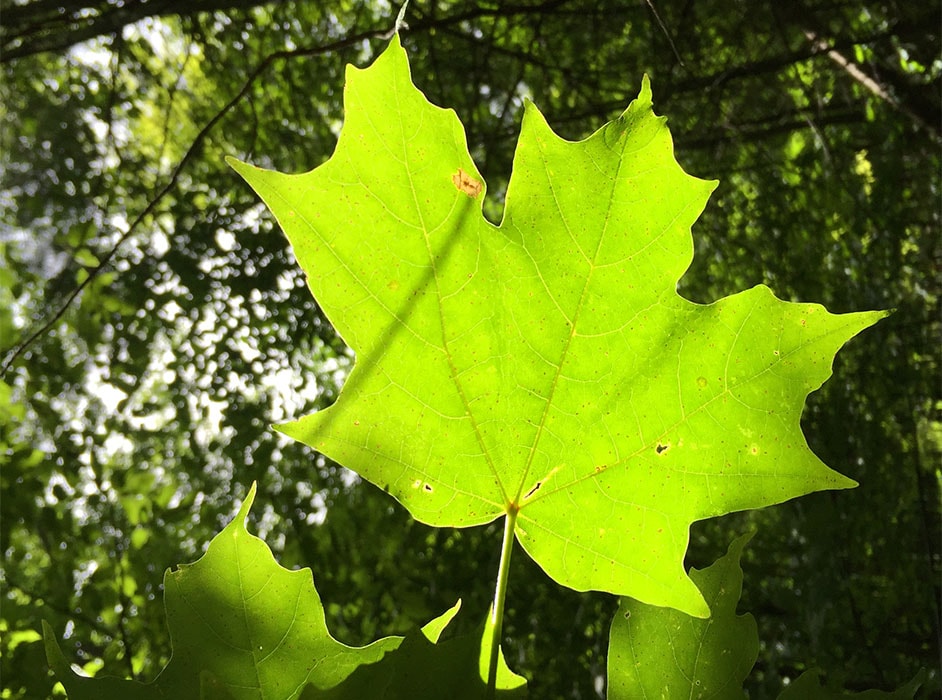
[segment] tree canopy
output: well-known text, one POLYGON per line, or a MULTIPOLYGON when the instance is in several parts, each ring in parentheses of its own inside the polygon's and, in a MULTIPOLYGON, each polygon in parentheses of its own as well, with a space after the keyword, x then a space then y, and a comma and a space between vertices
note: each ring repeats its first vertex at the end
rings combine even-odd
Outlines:
MULTIPOLYGON (((373 2, 141 2, 53 3, 1 2, 0 265, 0 538, 4 552, 0 658, 4 698, 35 697, 53 693, 39 632, 44 619, 59 633, 66 655, 92 672, 151 680, 170 655, 160 587, 165 568, 196 559, 257 480, 254 526, 285 567, 311 566, 333 636, 354 646, 425 623, 462 598, 471 609, 485 609, 492 589, 477 585, 482 569, 497 569, 499 527, 434 530, 414 521, 388 495, 268 427, 333 404, 354 359, 309 295, 285 238, 254 195, 223 162, 229 155, 283 171, 304 172, 328 160, 340 132, 345 64, 367 65, 387 45, 397 8, 373 2)), ((657 113, 669 116, 677 157, 688 173, 720 183, 695 230, 696 256, 678 291, 703 303, 764 282, 782 299, 820 302, 834 312, 893 309, 895 313, 841 352, 831 381, 811 398, 801 424, 813 452, 861 486, 694 525, 688 563, 702 570, 747 528, 758 531, 743 555, 743 608, 755 614, 761 647, 750 696, 774 697, 783 682, 814 666, 844 688, 895 688, 923 668, 932 669, 925 696, 938 688, 942 400, 940 382, 940 11, 930 3, 811 0, 789 3, 681 2, 432 2, 410 3, 401 32, 416 83, 434 104, 454 107, 466 129, 471 154, 488 187, 483 212, 499 221, 525 100, 534 100, 557 134, 580 140, 623 111, 649 75, 657 113)), ((614 597, 563 590, 522 554, 514 558, 504 632, 508 665, 530 679, 531 696, 601 697, 614 597)))

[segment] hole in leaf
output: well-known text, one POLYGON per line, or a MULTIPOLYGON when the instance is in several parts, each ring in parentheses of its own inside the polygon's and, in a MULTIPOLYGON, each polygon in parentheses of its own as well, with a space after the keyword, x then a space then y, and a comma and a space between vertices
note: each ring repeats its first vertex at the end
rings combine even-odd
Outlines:
POLYGON ((656 446, 656 452, 658 455, 662 454, 668 450, 670 446, 671 445, 663 444, 659 442, 656 446))

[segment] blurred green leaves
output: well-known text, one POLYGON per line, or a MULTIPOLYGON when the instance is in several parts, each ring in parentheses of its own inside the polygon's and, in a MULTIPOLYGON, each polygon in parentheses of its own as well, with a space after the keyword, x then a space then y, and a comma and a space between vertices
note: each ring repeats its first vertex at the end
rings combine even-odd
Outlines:
MULTIPOLYGON (((254 479, 264 504, 249 515, 284 566, 312 566, 333 635, 354 646, 409 629, 463 598, 470 609, 482 610, 491 591, 466 585, 494 562, 495 525, 461 530, 424 528, 380 490, 269 430, 269 425, 331 404, 352 361, 312 300, 290 251, 253 193, 221 163, 225 153, 287 172, 310 168, 331 153, 339 131, 344 64, 367 65, 386 42, 362 39, 389 28, 390 10, 382 2, 231 4, 212 13, 190 4, 64 49, 2 62, 0 86, 0 353, 37 328, 74 288, 83 249, 102 260, 129 218, 141 212, 199 129, 240 93, 232 112, 214 126, 155 215, 118 248, 108 285, 73 307, 4 376, 23 418, 0 427, 9 451, 1 451, 3 574, 0 584, 0 676, 10 698, 46 697, 53 685, 42 671, 43 643, 26 641, 49 619, 72 660, 92 672, 151 680, 171 653, 160 589, 164 566, 197 558, 254 479), (240 94, 263 60, 296 47, 297 53, 271 64, 240 94), (110 296, 128 305, 109 313, 95 302, 110 296), (127 395, 120 402, 104 401, 113 386, 127 395)), ((416 81, 434 104, 453 106, 467 129, 469 149, 488 187, 486 216, 499 221, 524 100, 534 98, 558 134, 579 139, 618 115, 637 93, 637 76, 650 73, 685 170, 721 181, 695 228, 696 260, 680 282, 683 296, 703 303, 765 282, 784 300, 817 300, 833 311, 896 307, 898 312, 840 352, 833 379, 811 397, 801 419, 809 444, 822 460, 862 484, 853 494, 825 494, 693 524, 688 564, 701 568, 721 554, 733 533, 759 526, 763 543, 743 555, 756 583, 743 592, 764 641, 749 697, 773 698, 809 664, 827 669, 829 685, 852 688, 899 686, 922 665, 937 679, 942 405, 939 400, 939 148, 909 115, 939 120, 938 8, 932 3, 768 3, 741 13, 730 0, 662 0, 656 5, 685 63, 680 65, 644 2, 468 3, 411 3, 404 35, 416 81), (887 89, 894 103, 874 94, 825 54, 809 55, 809 29, 887 89), (873 178, 858 175, 863 150, 873 178)), ((614 598, 562 589, 523 556, 515 558, 507 616, 508 653, 538 696, 597 698, 614 598)), ((55 23, 75 7, 26 0, 22 12, 41 7, 55 23)), ((15 10, 5 13, 0 34, 15 29, 15 10)))

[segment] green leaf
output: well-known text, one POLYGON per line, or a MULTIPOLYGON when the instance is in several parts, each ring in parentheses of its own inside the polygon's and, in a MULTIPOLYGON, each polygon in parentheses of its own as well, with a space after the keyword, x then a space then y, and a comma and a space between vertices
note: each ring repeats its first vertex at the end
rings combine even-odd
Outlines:
MULTIPOLYGON (((738 538, 730 545, 727 554, 703 570, 692 569, 690 575, 710 605, 712 616, 708 619, 697 619, 671 609, 649 605, 628 599, 622 599, 611 627, 608 662, 608 700, 620 700, 630 698, 712 698, 718 700, 740 700, 747 697, 742 685, 756 661, 759 647, 756 621, 751 614, 736 615, 736 610, 742 590, 743 576, 740 561, 743 549, 753 535, 748 534, 738 538)), ((921 671, 910 682, 893 692, 873 690, 851 694, 821 688, 818 671, 812 670, 803 674, 784 689, 778 700, 841 700, 847 698, 862 700, 910 700, 924 681, 925 672, 921 671)))
POLYGON ((925 681, 925 671, 921 670, 913 679, 895 691, 887 692, 876 690, 869 690, 857 693, 846 693, 821 687, 818 670, 813 669, 807 671, 787 686, 779 696, 778 700, 911 700, 919 688, 925 681))
POLYGON ((500 228, 481 216, 485 186, 469 155, 463 130, 454 112, 432 106, 411 82, 407 58, 396 37, 370 69, 347 68, 346 121, 331 160, 307 174, 285 175, 229 160, 274 212, 290 240, 316 299, 358 359, 335 405, 280 429, 391 492, 419 520, 435 526, 472 526, 518 510, 516 538, 555 580, 578 590, 601 589, 706 617, 709 609, 682 567, 692 521, 737 510, 761 507, 821 489, 852 487, 854 482, 830 470, 809 450, 798 423, 805 398, 830 376, 833 356, 845 341, 883 316, 881 312, 832 315, 819 305, 782 302, 763 285, 704 306, 679 297, 675 286, 693 258, 690 229, 715 185, 687 176, 675 161, 665 120, 653 115, 649 82, 623 115, 578 144, 559 139, 532 104, 527 105, 500 228))
MULTIPOLYGON (((456 700, 481 700, 486 697, 492 618, 490 614, 474 632, 437 643, 437 638, 429 638, 425 630, 407 635, 399 647, 374 664, 360 666, 343 683, 329 690, 320 690, 310 686, 302 695, 300 700, 438 700, 445 698, 456 700)), ((525 679, 512 673, 500 654, 496 685, 496 698, 514 699, 527 697, 525 679)))
MULTIPOLYGON (((152 684, 114 678, 83 678, 72 672, 56 641, 54 630, 44 623, 45 646, 49 663, 72 700, 86 700, 173 698, 181 700, 204 697, 285 700, 299 697, 305 687, 332 688, 346 679, 359 665, 376 663, 402 643, 402 637, 388 637, 362 648, 349 647, 333 639, 327 629, 322 605, 314 587, 310 569, 288 570, 277 564, 265 542, 247 533, 245 522, 256 492, 254 484, 235 519, 210 543, 207 553, 194 564, 184 565, 165 575, 165 604, 173 648, 172 659, 152 684)), ((419 632, 433 643, 457 611, 457 606, 419 632)))
POLYGON ((746 535, 734 540, 726 555, 704 570, 692 569, 690 575, 709 604, 712 612, 710 619, 694 618, 674 610, 652 606, 623 598, 611 628, 608 662, 608 700, 643 697, 662 698, 712 698, 723 699, 746 698, 742 686, 758 656, 758 637, 756 623, 752 615, 735 615, 742 589, 743 573, 740 567, 742 549, 752 536, 746 535))
POLYGON ((0 418, 4 423, 8 422, 12 423, 21 421, 25 414, 25 406, 14 401, 12 387, 0 378, 0 418))
POLYGON ((100 262, 96 256, 87 248, 81 248, 75 251, 74 256, 75 261, 80 265, 86 268, 92 268, 100 266, 100 262))

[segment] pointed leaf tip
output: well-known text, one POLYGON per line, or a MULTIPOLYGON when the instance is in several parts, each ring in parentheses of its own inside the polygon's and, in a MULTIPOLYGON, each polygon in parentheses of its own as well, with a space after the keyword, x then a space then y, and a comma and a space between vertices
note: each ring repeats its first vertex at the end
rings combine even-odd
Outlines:
POLYGON ((461 608, 462 602, 459 598, 455 605, 437 618, 433 619, 421 628, 422 632, 429 641, 433 643, 437 643, 442 632, 445 628, 454 618, 461 608))
POLYGON ((642 83, 637 99, 638 102, 642 104, 653 104, 653 94, 649 75, 646 72, 642 77, 642 83))
POLYGON ((48 665, 59 678, 60 682, 63 676, 69 674, 69 666, 58 644, 55 631, 52 627, 46 620, 42 620, 43 641, 48 665))
POLYGON ((246 524, 248 515, 257 493, 257 481, 253 481, 251 486, 243 502, 235 519, 236 521, 240 521, 244 526, 246 524))

